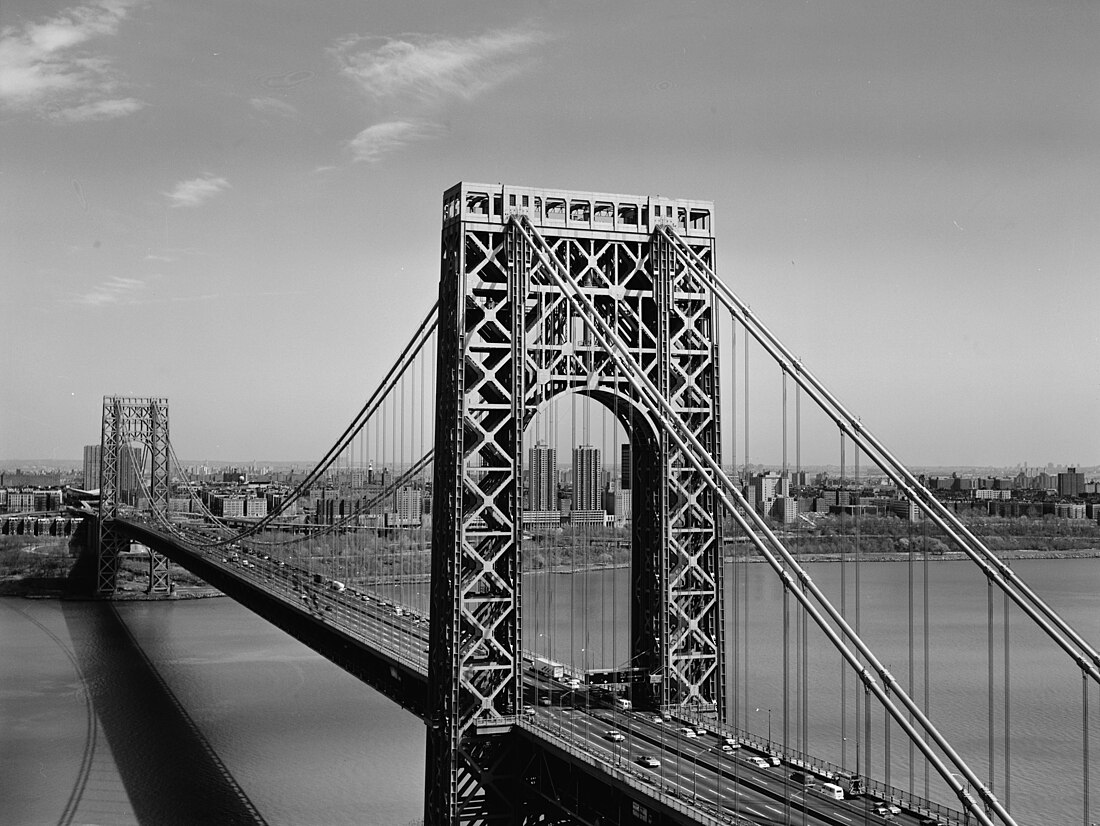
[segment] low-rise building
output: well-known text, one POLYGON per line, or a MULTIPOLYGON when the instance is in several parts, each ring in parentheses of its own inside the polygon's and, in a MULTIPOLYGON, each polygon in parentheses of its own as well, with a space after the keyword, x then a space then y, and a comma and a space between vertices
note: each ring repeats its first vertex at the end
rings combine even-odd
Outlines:
POLYGON ((1060 502, 1055 504, 1055 516, 1060 518, 1075 519, 1086 519, 1086 509, 1083 503, 1060 502))
POLYGON ((896 499, 889 502, 886 506, 886 512, 909 522, 918 522, 922 517, 922 511, 916 503, 905 499, 896 499))
POLYGON ((1013 491, 1009 488, 986 488, 984 489, 976 489, 972 491, 974 500, 1011 500, 1013 491))
POLYGON ((560 529, 562 521, 562 515, 560 510, 537 510, 533 511, 524 511, 522 522, 523 528, 529 530, 553 530, 560 529))

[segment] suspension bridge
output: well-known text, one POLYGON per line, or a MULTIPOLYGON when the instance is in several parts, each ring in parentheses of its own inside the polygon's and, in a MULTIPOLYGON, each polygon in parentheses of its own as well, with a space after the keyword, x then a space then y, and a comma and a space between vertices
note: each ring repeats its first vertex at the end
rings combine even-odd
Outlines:
POLYGON ((1032 771, 1013 734, 1012 655, 1023 638, 1063 660, 1072 702, 1074 779, 1055 795, 1090 826, 1090 714, 1100 680, 1098 651, 927 489, 814 375, 716 274, 713 203, 463 182, 443 193, 440 294, 376 389, 308 475, 265 499, 262 515, 194 485, 172 483, 182 467, 169 440, 167 399, 111 396, 104 399, 95 588, 105 598, 115 593, 121 556, 135 540, 149 546, 149 590, 168 594, 170 558, 418 715, 426 725, 425 820, 428 824, 560 823, 791 824, 1012 824, 1035 821, 1044 802, 1027 780, 1032 771), (963 731, 937 723, 935 646, 954 631, 931 606, 929 556, 945 543, 977 573, 988 622, 968 661, 977 686, 963 731), (900 663, 876 653, 872 587, 860 551, 872 473, 905 523, 903 589, 888 598, 905 631, 900 663), (850 533, 830 585, 816 582, 804 545, 817 520, 797 513, 804 442, 836 446, 840 470, 830 493, 850 533), (782 594, 762 606, 744 566, 762 560, 782 594), (605 509, 602 456, 623 457, 605 509), (749 635, 763 612, 774 619, 776 646, 749 635), (571 451, 572 469, 560 490, 556 456, 571 451), (762 455, 782 456, 768 474, 748 461, 762 455))

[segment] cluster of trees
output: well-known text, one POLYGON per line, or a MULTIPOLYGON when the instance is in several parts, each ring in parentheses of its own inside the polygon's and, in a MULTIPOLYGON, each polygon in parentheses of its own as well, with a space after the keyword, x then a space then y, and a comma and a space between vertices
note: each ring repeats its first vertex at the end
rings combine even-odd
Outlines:
POLYGON ((69 553, 68 537, 32 536, 0 536, 0 579, 12 579, 28 577, 41 578, 63 578, 67 576, 74 562, 69 553))
MULTIPOLYGON (((793 525, 772 525, 773 529, 794 552, 810 554, 834 554, 858 552, 870 555, 904 554, 911 551, 938 555, 956 549, 942 530, 930 522, 911 523, 894 517, 817 516, 812 527, 803 522, 793 525)), ((1100 550, 1100 523, 1094 520, 1068 519, 1047 515, 1041 518, 1012 518, 977 516, 966 517, 962 520, 992 551, 1036 550, 1048 552, 1100 550)), ((726 537, 735 538, 741 533, 735 525, 728 524, 726 537)))

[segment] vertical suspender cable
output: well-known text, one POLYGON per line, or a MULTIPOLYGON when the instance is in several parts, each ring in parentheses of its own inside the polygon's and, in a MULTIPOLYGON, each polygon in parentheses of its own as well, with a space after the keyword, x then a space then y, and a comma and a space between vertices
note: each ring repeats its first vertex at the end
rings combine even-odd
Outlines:
POLYGON ((782 387, 782 413, 781 417, 782 425, 782 475, 786 478, 788 471, 788 460, 787 451, 788 435, 787 431, 788 427, 787 371, 781 366, 782 387))
MULTIPOLYGON (((412 493, 410 487, 410 480, 406 479, 395 492, 395 510, 398 510, 398 535, 401 539, 399 545, 399 562, 401 606, 411 607, 408 563, 408 554, 410 546, 412 493), (396 507, 400 502, 401 508, 396 507)), ((406 373, 402 377, 399 390, 400 408, 398 440, 398 452, 400 460, 398 472, 402 479, 408 466, 406 462, 406 423, 409 415, 406 405, 406 373)), ((409 648, 410 637, 402 634, 404 652, 407 657, 410 653, 409 648)), ((415 360, 410 367, 415 370, 415 360)), ((415 380, 414 372, 411 380, 415 380)))
POLYGON ((749 656, 750 652, 749 643, 749 609, 750 603, 749 570, 749 545, 747 541, 742 545, 743 549, 739 563, 742 567, 741 582, 742 589, 741 602, 743 607, 741 627, 742 637, 742 712, 743 716, 742 727, 747 730, 749 702, 749 681, 750 669, 749 656))
POLYGON ((750 352, 748 335, 745 336, 744 356, 744 408, 745 412, 744 419, 744 475, 743 484, 747 485, 749 482, 749 438, 750 409, 749 404, 750 400, 749 387, 749 358, 750 352))
MULTIPOLYGON (((425 483, 425 471, 423 466, 418 474, 418 478, 416 482, 421 498, 419 513, 419 521, 418 538, 416 544, 415 566, 416 590, 419 595, 423 584, 423 567, 425 538, 424 523, 424 506, 426 502, 427 489, 425 483)), ((425 416, 428 409, 425 384, 425 376, 430 358, 427 354, 422 354, 423 363, 421 363, 418 407, 419 413, 418 450, 413 451, 414 455, 426 455, 428 448, 425 439, 425 416)), ((416 604, 417 610, 422 617, 424 613, 421 600, 417 599, 416 604)))
MULTIPOLYGON (((622 457, 622 447, 618 448, 619 452, 619 486, 627 478, 629 486, 621 495, 621 501, 616 503, 616 522, 626 527, 625 514, 618 513, 620 504, 625 510, 628 500, 633 506, 633 465, 636 460, 633 448, 633 427, 627 427, 625 435, 625 443, 630 445, 631 470, 628 476, 622 457)), ((603 666, 617 668, 619 664, 618 647, 618 636, 615 629, 619 615, 617 600, 618 589, 617 584, 619 568, 618 561, 619 549, 618 542, 613 557, 615 575, 611 576, 611 611, 614 622, 610 623, 611 657, 609 662, 605 650, 603 666)), ((620 422, 620 409, 619 405, 622 381, 619 364, 615 361, 613 375, 614 399, 615 411, 614 418, 616 422, 620 422)), ((616 330, 620 329, 620 302, 614 302, 614 309, 616 330)), ((627 543, 627 557, 629 561, 632 557, 632 526, 627 543)), ((639 352, 634 358, 640 362, 640 350, 641 346, 639 337, 637 345, 639 352)), ((629 562, 626 567, 628 583, 632 568, 629 562)), ((631 509, 631 527, 635 517, 631 509)), ((618 274, 619 280, 626 277, 622 274, 618 274)), ((621 749, 616 753, 621 755, 621 749)))
POLYGON ((1004 592, 1003 596, 1004 652, 1004 759, 1004 774, 1003 795, 1005 808, 1011 811, 1010 799, 1011 783, 1010 763, 1011 753, 1011 715, 1010 692, 1010 636, 1009 632, 1010 602, 1008 594, 1004 592))
MULTIPOLYGON (((853 627, 857 635, 861 633, 860 619, 861 613, 861 532, 859 497, 860 490, 859 467, 860 450, 858 444, 853 439, 855 508, 853 599, 853 627)), ((870 741, 871 727, 869 722, 871 710, 865 709, 867 723, 864 728, 865 738, 864 747, 865 751, 864 774, 870 777, 871 755, 870 741)), ((860 703, 869 700, 866 690, 863 694, 856 692, 856 712, 858 721, 860 703)), ((849 493, 849 502, 851 502, 851 493, 849 493)))
POLYGON ((731 465, 736 475, 737 469, 737 443, 738 429, 737 394, 737 321, 735 316, 730 312, 730 337, 731 341, 730 376, 731 389, 730 393, 731 401, 731 444, 732 450, 731 465))
MULTIPOLYGON (((809 672, 808 653, 809 648, 808 625, 808 615, 804 608, 800 605, 799 609, 800 613, 803 645, 802 650, 802 696, 801 741, 803 751, 808 754, 810 750, 808 738, 809 697, 809 685, 808 676, 809 672)), ((795 389, 795 400, 796 422, 795 432, 796 460, 796 478, 801 486, 802 478, 800 446, 801 442, 800 387, 796 382, 795 389)), ((802 586, 805 591, 804 582, 802 586)))
POLYGON ((1083 805, 1083 820, 1084 826, 1090 825, 1089 779, 1089 679, 1086 671, 1082 669, 1082 738, 1083 760, 1082 785, 1083 805))
MULTIPOLYGON (((579 544, 584 538, 578 536, 578 528, 583 534, 583 526, 579 525, 576 518, 578 502, 578 470, 577 463, 578 431, 583 437, 583 424, 578 428, 578 399, 577 382, 579 375, 574 374, 574 385, 569 395, 570 407, 570 434, 572 482, 572 495, 570 529, 570 570, 567 578, 569 593, 569 640, 568 663, 575 668, 577 645, 577 604, 578 556, 579 544)), ((576 350, 583 345, 585 328, 575 320, 574 333, 574 356, 578 365, 573 369, 578 370, 584 360, 576 350)), ((559 714, 559 725, 563 722, 559 714)))
MULTIPOLYGON (((372 462, 369 466, 368 474, 372 484, 371 499, 375 499, 374 486, 378 486, 383 464, 380 451, 381 447, 381 422, 384 418, 384 406, 380 405, 371 418, 374 434, 374 446, 372 462), (372 470, 375 462, 378 466, 377 471, 372 470)), ((371 519, 374 526, 375 549, 374 554, 375 560, 374 589, 375 595, 381 597, 384 592, 384 572, 382 556, 382 539, 383 533, 376 517, 371 519)), ((377 506, 373 505, 371 509, 373 517, 378 510, 377 506)))
POLYGON ((884 784, 888 789, 891 785, 891 720, 888 713, 884 711, 884 784))
MULTIPOLYGON (((388 420, 389 425, 384 437, 384 446, 389 448, 389 455, 384 477, 385 483, 385 497, 383 508, 387 519, 394 503, 393 481, 396 476, 396 433, 398 429, 395 391, 391 389, 383 409, 389 408, 388 420)), ((390 549, 389 559, 390 585, 387 599, 395 606, 398 602, 397 549, 394 541, 395 531, 387 529, 387 539, 390 549)), ((393 639, 394 615, 391 608, 386 614, 391 640, 393 639)))
MULTIPOLYGON (((784 587, 782 608, 783 616, 783 643, 782 647, 783 667, 783 718, 782 751, 782 765, 786 765, 788 759, 790 710, 789 695, 790 623, 790 590, 784 587)), ((783 793, 784 801, 785 821, 790 823, 790 793, 783 793)), ((789 772, 783 771, 784 790, 789 782, 789 772)), ((774 748, 769 740, 769 752, 774 754, 774 748)))
POLYGON ((801 486, 801 454, 800 450, 801 444, 801 400, 801 388, 796 381, 795 388, 795 452, 796 478, 801 486))
MULTIPOLYGON (((784 709, 783 718, 783 749, 785 758, 789 745, 790 702, 789 671, 789 661, 791 656, 789 634, 790 615, 789 596, 788 592, 784 588, 783 603, 783 618, 784 632, 783 655, 783 705, 784 709)), ((782 459, 780 485, 783 486, 783 479, 789 485, 787 458, 787 421, 788 415, 787 392, 787 373, 781 364, 780 368, 781 378, 781 455, 782 459)))
MULTIPOLYGON (((803 753, 807 752, 803 738, 803 730, 801 722, 804 718, 804 696, 803 689, 805 676, 803 670, 804 661, 803 656, 805 649, 802 621, 803 611, 800 603, 796 603, 795 610, 795 677, 794 729, 795 733, 793 740, 795 746, 798 751, 803 753)), ((801 553, 802 545, 796 533, 792 538, 794 545, 792 551, 800 565, 804 563, 801 553)))
POLYGON ((864 736, 863 775, 867 780, 864 785, 868 789, 871 775, 872 756, 871 743, 871 707, 870 692, 868 688, 864 685, 863 698, 864 720, 864 736))
MULTIPOLYGON (((921 707, 926 714, 931 714, 930 703, 930 612, 929 608, 930 598, 928 554, 928 521, 922 516, 922 548, 923 626, 922 630, 923 652, 923 695, 921 707)), ((924 798, 930 798, 930 765, 927 756, 924 760, 924 798)))
MULTIPOLYGON (((847 691, 847 665, 842 661, 840 665, 841 735, 841 765, 843 769, 847 769, 847 734, 848 730, 847 691)), ((847 619, 847 553, 846 542, 840 541, 840 614, 847 619)), ((845 439, 844 432, 840 430, 840 480, 837 487, 836 496, 838 506, 840 502, 840 491, 843 486, 845 467, 845 439)), ((856 735, 858 741, 858 719, 857 717, 856 735)))
MULTIPOLYGON (((915 696, 915 606, 914 583, 914 556, 912 522, 910 518, 910 504, 906 499, 906 516, 908 540, 907 549, 907 593, 908 633, 907 637, 908 653, 908 681, 907 690, 910 696, 915 696)), ((908 749, 908 792, 914 795, 915 769, 915 745, 910 739, 908 749)), ((908 712, 907 718, 912 722, 912 713, 908 712)))
MULTIPOLYGON (((748 572, 748 556, 749 548, 746 541, 744 557, 743 596, 742 594, 743 611, 742 635, 745 729, 748 725, 750 659, 750 649, 749 620, 750 614, 748 572)), ((746 334, 744 341, 744 366, 743 391, 744 413, 744 472, 742 482, 743 487, 749 485, 750 431, 750 377, 749 364, 750 354, 749 339, 746 334)))
POLYGON ((788 589, 783 589, 783 600, 782 604, 783 620, 783 643, 782 647, 783 667, 783 733, 782 750, 784 763, 787 758, 789 739, 790 705, 789 699, 790 691, 789 668, 790 656, 790 601, 788 589))
MULTIPOLYGON (((740 612, 739 608, 741 565, 737 557, 733 557, 731 591, 733 601, 732 624, 732 704, 731 708, 733 725, 738 728, 741 724, 740 653, 740 612)), ((732 426, 731 430, 732 466, 735 476, 737 471, 737 439, 738 435, 737 414, 737 323, 731 312, 730 319, 731 359, 730 405, 732 426)))
POLYGON ((988 773, 990 789, 994 790, 994 784, 996 779, 995 770, 995 716, 994 693, 994 605, 993 592, 994 584, 991 578, 987 577, 987 731, 988 773))

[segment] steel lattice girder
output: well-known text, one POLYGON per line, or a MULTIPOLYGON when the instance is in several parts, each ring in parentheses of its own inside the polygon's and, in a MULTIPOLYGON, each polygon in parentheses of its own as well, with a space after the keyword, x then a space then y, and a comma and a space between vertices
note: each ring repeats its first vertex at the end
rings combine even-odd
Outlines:
POLYGON ((512 365, 513 309, 506 276, 499 263, 481 256, 463 228, 444 228, 438 329, 436 442, 432 516, 431 622, 429 649, 429 721, 427 748, 425 819, 430 824, 509 823, 514 819, 506 772, 499 760, 488 761, 507 739, 478 735, 478 726, 488 724, 505 731, 514 718, 519 700, 518 515, 516 511, 518 428, 513 410, 515 371, 512 365))
MULTIPOLYGON (((123 488, 122 471, 126 466, 128 477, 144 473, 144 461, 134 459, 134 446, 139 446, 143 457, 147 454, 149 462, 149 509, 163 517, 167 515, 169 488, 168 446, 169 442, 167 398, 104 397, 101 434, 100 505, 96 591, 98 595, 109 596, 115 593, 120 553, 129 547, 129 541, 118 537, 111 527, 111 520, 117 516, 120 500, 124 494, 132 492, 123 488)), ((171 589, 167 559, 150 549, 150 568, 149 591, 153 593, 168 593, 171 589)), ((127 484, 132 484, 133 479, 127 478, 127 484)))
MULTIPOLYGON (((722 710, 722 679, 720 529, 715 500, 682 458, 670 452, 667 439, 631 384, 587 331, 589 322, 577 314, 525 237, 496 205, 489 220, 467 215, 464 184, 445 194, 439 313, 432 561, 426 820, 429 824, 481 823, 510 808, 499 792, 510 784, 487 769, 468 744, 484 738, 486 730, 506 731, 518 709, 521 686, 519 553, 522 539, 522 435, 538 408, 558 394, 576 391, 599 401, 613 412, 630 435, 634 451, 632 661, 659 678, 645 702, 722 710)), ((545 226, 550 252, 595 303, 597 311, 629 348, 634 363, 658 387, 692 431, 718 456, 717 349, 711 300, 687 268, 678 267, 674 250, 640 224, 631 231, 596 229, 556 232, 545 226)), ((709 235, 691 242, 709 258, 713 240, 709 235)))
MULTIPOLYGON (((689 705, 718 711, 724 695, 720 613, 721 545, 717 503, 706 484, 642 409, 634 390, 592 338, 554 282, 536 263, 530 276, 533 290, 542 286, 553 298, 540 297, 542 312, 533 314, 537 323, 529 323, 528 372, 536 377, 527 407, 530 412, 555 393, 573 390, 601 401, 617 414, 633 442, 635 500, 632 662, 661 675, 661 685, 649 701, 659 705, 689 705), (540 351, 548 360, 536 361, 540 351)), ((543 239, 555 261, 590 298, 609 328, 623 341, 641 343, 631 357, 701 442, 718 458, 717 352, 711 299, 692 271, 678 262, 673 248, 658 234, 640 241, 548 236, 543 239), (634 262, 630 268, 612 266, 623 261, 634 262)))

